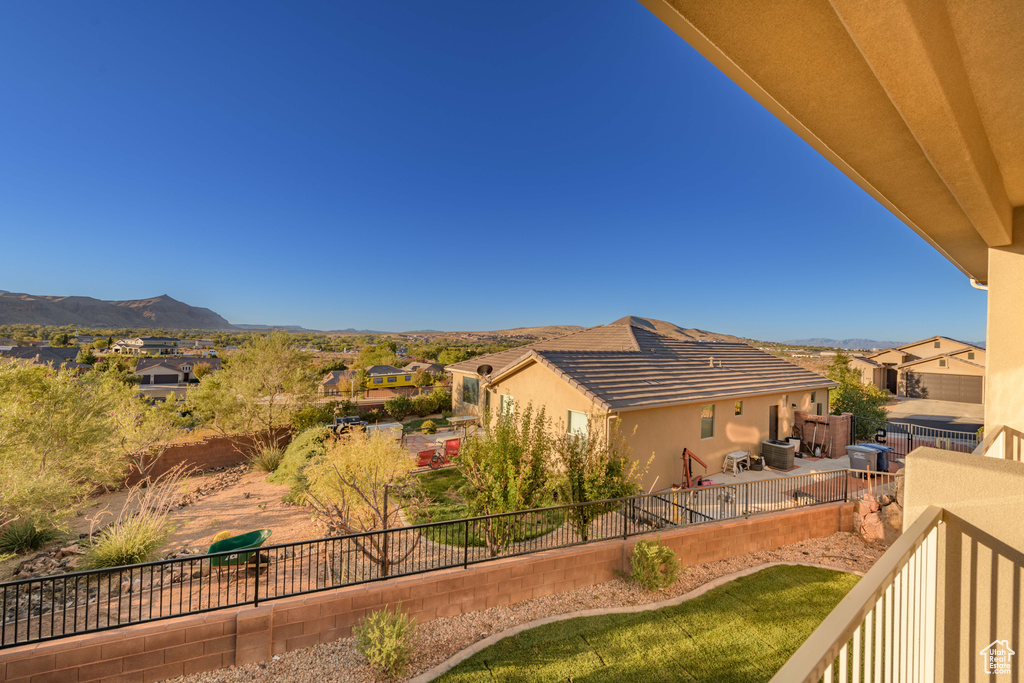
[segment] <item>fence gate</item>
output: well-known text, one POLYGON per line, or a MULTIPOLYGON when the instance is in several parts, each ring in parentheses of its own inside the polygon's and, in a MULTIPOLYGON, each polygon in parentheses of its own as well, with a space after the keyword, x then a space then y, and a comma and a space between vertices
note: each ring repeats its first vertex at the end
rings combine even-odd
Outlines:
POLYGON ((979 444, 979 438, 977 433, 934 428, 908 423, 879 420, 857 416, 853 416, 851 423, 851 443, 871 442, 889 446, 899 455, 906 455, 916 447, 931 447, 965 453, 973 452, 979 444))

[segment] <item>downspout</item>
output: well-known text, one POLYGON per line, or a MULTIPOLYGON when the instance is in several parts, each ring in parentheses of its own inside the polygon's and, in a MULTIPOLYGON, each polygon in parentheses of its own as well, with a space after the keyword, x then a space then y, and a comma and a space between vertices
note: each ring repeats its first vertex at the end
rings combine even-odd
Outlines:
POLYGON ((983 285, 979 283, 976 279, 970 277, 970 283, 973 288, 983 291, 988 291, 988 285, 983 285))

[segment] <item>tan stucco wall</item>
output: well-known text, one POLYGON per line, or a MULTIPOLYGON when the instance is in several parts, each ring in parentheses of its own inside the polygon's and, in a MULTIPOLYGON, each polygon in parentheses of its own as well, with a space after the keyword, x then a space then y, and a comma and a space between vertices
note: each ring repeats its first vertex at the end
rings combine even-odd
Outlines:
POLYGON ((906 458, 906 476, 904 530, 908 528, 930 504, 943 508, 946 512, 940 535, 939 565, 944 575, 939 584, 938 621, 941 626, 936 649, 941 670, 935 679, 947 681, 988 680, 1011 680, 986 675, 982 669, 980 650, 995 640, 1010 640, 1010 648, 1024 654, 1024 543, 1024 525, 1020 520, 1024 502, 1024 463, 921 447, 906 458))
POLYGON ((538 363, 534 363, 491 386, 491 411, 496 411, 500 405, 500 396, 504 395, 511 396, 520 409, 531 404, 536 408, 543 406, 547 417, 556 431, 564 432, 566 428, 567 410, 572 410, 588 414, 601 413, 597 417, 603 419, 604 409, 599 410, 591 401, 548 368, 538 363))
MULTIPOLYGON (((624 434, 632 435, 630 442, 634 458, 643 464, 653 455, 644 484, 644 490, 657 490, 682 483, 682 452, 685 447, 707 463, 710 474, 721 473, 725 455, 737 449, 760 454, 760 442, 769 436, 769 407, 779 406, 779 438, 788 438, 792 433, 794 409, 814 412, 809 391, 788 393, 788 404, 783 401, 787 395, 781 394, 743 398, 743 415, 734 415, 735 400, 715 402, 715 422, 714 437, 701 440, 701 404, 692 404, 639 411, 625 411, 620 414, 624 434)), ((816 390, 816 399, 827 413, 827 389, 816 390)), ((692 474, 705 474, 697 464, 692 474)))
POLYGON ((892 351, 888 351, 872 357, 871 359, 877 363, 882 364, 900 364, 912 359, 903 352, 894 350, 892 351))
POLYGON ((1017 234, 1014 246, 989 250, 989 268, 991 275, 989 281, 988 302, 985 423, 988 430, 1002 424, 1024 432, 1024 329, 1024 234, 1017 234))
POLYGON ((938 339, 903 348, 903 351, 919 358, 925 358, 958 349, 963 347, 962 343, 947 338, 941 337, 938 339), (939 348, 935 347, 935 341, 939 342, 939 348))
POLYGON ((976 349, 966 349, 960 352, 951 354, 953 356, 984 366, 986 363, 986 353, 984 350, 976 349), (968 358, 969 352, 974 354, 974 358, 968 358))
POLYGON ((962 363, 952 359, 947 359, 946 367, 941 367, 939 362, 943 359, 936 358, 905 367, 900 372, 948 374, 961 375, 984 376, 985 372, 985 368, 966 363, 962 363))

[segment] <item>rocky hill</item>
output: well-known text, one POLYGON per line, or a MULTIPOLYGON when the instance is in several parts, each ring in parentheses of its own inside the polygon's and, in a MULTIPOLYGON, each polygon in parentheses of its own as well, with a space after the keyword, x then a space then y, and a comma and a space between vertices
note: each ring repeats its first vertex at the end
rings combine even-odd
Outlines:
POLYGON ((0 292, 0 324, 28 324, 61 326, 66 325, 105 328, 151 328, 174 329, 229 330, 236 329, 226 319, 209 309, 191 306, 165 295, 141 300, 106 301, 80 296, 51 296, 4 292, 0 292))

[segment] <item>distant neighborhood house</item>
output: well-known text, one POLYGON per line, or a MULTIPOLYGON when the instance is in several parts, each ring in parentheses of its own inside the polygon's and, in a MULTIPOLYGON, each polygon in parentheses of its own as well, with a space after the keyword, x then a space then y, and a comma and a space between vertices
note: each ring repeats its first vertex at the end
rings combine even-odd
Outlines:
POLYGON ((615 422, 630 442, 634 459, 644 464, 653 455, 643 488, 665 489, 682 482, 682 450, 688 449, 706 462, 710 473, 721 472, 726 455, 739 449, 758 455, 762 440, 789 437, 796 409, 824 415, 827 411, 829 390, 836 382, 742 343, 686 340, 657 333, 641 319, 628 317, 614 323, 453 364, 446 368, 453 373, 453 401, 455 414, 484 414, 519 406, 543 407, 560 431, 608 430, 615 422))
POLYGON ((16 346, 8 349, 0 348, 0 358, 15 360, 30 365, 60 367, 67 369, 89 370, 92 366, 75 362, 80 350, 76 347, 42 347, 16 346))
POLYGON ((972 403, 984 403, 985 348, 943 336, 935 337, 897 347, 886 349, 851 360, 850 367, 859 370, 865 383, 872 384, 897 396, 972 403))
POLYGON ((180 340, 176 338, 166 337, 136 337, 138 338, 119 339, 111 346, 111 350, 115 353, 139 356, 172 355, 177 351, 180 340))
POLYGON ((222 360, 214 358, 168 357, 170 358, 140 358, 136 366, 135 375, 139 377, 142 385, 160 385, 183 384, 195 379, 195 367, 200 364, 205 364, 210 366, 211 371, 221 370, 222 360))
POLYGON ((360 389, 354 385, 355 372, 351 370, 343 370, 328 372, 321 381, 318 388, 319 394, 323 396, 335 396, 343 394, 349 395, 360 389))

